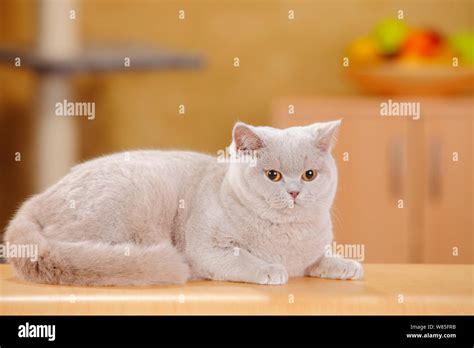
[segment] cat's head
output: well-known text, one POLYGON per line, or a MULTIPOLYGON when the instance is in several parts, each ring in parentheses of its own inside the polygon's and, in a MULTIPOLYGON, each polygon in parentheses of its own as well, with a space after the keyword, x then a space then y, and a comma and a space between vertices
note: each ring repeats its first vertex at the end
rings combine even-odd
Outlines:
POLYGON ((247 205, 261 216, 277 222, 294 221, 304 221, 321 212, 328 211, 333 202, 337 186, 337 169, 331 151, 335 144, 335 135, 342 121, 319 123, 303 127, 293 127, 285 129, 279 129, 268 127, 255 127, 240 122, 235 125, 233 131, 233 141, 230 147, 230 152, 237 155, 237 160, 232 162, 229 167, 229 182, 242 202, 247 205))

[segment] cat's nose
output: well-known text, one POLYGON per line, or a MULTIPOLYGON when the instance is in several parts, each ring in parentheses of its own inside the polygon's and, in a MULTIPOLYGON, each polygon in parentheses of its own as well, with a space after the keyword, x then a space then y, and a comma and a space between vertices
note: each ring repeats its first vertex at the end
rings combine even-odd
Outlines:
POLYGON ((299 193, 298 191, 291 191, 293 192, 287 192, 294 198, 292 199, 296 199, 299 193))

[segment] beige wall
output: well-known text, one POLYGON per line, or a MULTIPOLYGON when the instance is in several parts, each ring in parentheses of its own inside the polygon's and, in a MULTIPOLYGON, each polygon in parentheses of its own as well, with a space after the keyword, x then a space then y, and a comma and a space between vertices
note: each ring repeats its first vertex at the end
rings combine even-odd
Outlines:
POLYGON ((268 123, 271 101, 276 97, 287 95, 302 95, 356 93, 355 89, 342 76, 341 59, 345 44, 356 35, 363 35, 381 18, 395 14, 398 9, 404 9, 408 21, 414 24, 433 24, 448 32, 467 26, 472 17, 467 9, 473 2, 465 1, 255 1, 135 1, 132 9, 130 0, 114 1, 83 1, 84 37, 85 41, 110 42, 135 41, 204 53, 209 66, 199 72, 162 72, 128 75, 116 75, 103 81, 95 96, 99 110, 98 122, 111 129, 108 140, 101 145, 107 151, 116 147, 159 146, 184 147, 214 152, 229 143, 229 130, 237 119, 260 124, 268 123), (177 115, 178 106, 185 103, 187 111, 185 117, 177 115), (186 9, 186 21, 178 21, 177 14, 180 9, 186 9), (240 58, 241 68, 233 68, 232 61, 236 55, 240 58), (288 9, 294 9, 296 17, 294 21, 287 20, 288 9))
MULTIPOLYGON (((97 119, 85 128, 102 139, 91 139, 85 134, 89 143, 85 145, 86 155, 128 147, 165 146, 191 148, 213 152, 227 144, 232 123, 238 119, 260 124, 268 123, 271 100, 282 95, 357 93, 355 89, 342 77, 341 58, 345 44, 356 35, 364 35, 379 18, 394 15, 399 8, 405 11, 406 20, 413 25, 431 24, 448 33, 472 25, 472 1, 379 1, 375 0, 351 1, 329 0, 317 1, 214 1, 98 0, 83 0, 78 11, 78 20, 82 28, 83 40, 88 43, 119 43, 134 42, 201 53, 207 58, 207 67, 200 71, 120 74, 82 79, 78 98, 90 98, 97 103, 97 119), (186 116, 179 116, 177 111, 180 103, 186 104, 186 116), (185 9, 187 18, 181 22, 177 17, 178 9, 185 9), (236 55, 240 58, 241 68, 233 68, 232 61, 236 55), (296 18, 290 22, 287 17, 288 9, 294 9, 296 18)), ((11 43, 17 41, 28 44, 34 42, 34 1, 2 0, 0 16, 1 40, 11 43)))

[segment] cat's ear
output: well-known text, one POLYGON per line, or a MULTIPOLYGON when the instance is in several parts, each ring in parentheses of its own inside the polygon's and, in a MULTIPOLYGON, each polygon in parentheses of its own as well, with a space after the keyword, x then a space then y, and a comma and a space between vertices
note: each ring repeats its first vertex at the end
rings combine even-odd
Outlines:
POLYGON ((339 128, 341 124, 342 120, 336 120, 336 121, 314 124, 316 125, 311 126, 315 139, 315 143, 318 149, 330 152, 333 148, 336 142, 336 136, 339 128))
POLYGON ((245 124, 241 122, 235 124, 233 131, 233 140, 235 147, 235 151, 247 151, 249 150, 254 151, 264 147, 264 143, 262 139, 257 135, 253 127, 245 124))

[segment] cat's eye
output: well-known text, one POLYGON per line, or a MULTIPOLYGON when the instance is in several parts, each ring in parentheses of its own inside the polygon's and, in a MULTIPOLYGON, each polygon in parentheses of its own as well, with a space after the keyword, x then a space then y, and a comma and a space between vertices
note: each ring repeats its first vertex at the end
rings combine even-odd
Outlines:
POLYGON ((266 169, 265 174, 271 181, 277 182, 281 180, 282 178, 282 176, 280 172, 275 170, 267 170, 266 169))
POLYGON ((311 169, 306 171, 305 171, 302 176, 302 179, 305 181, 312 181, 317 175, 317 171, 315 169, 311 169))

